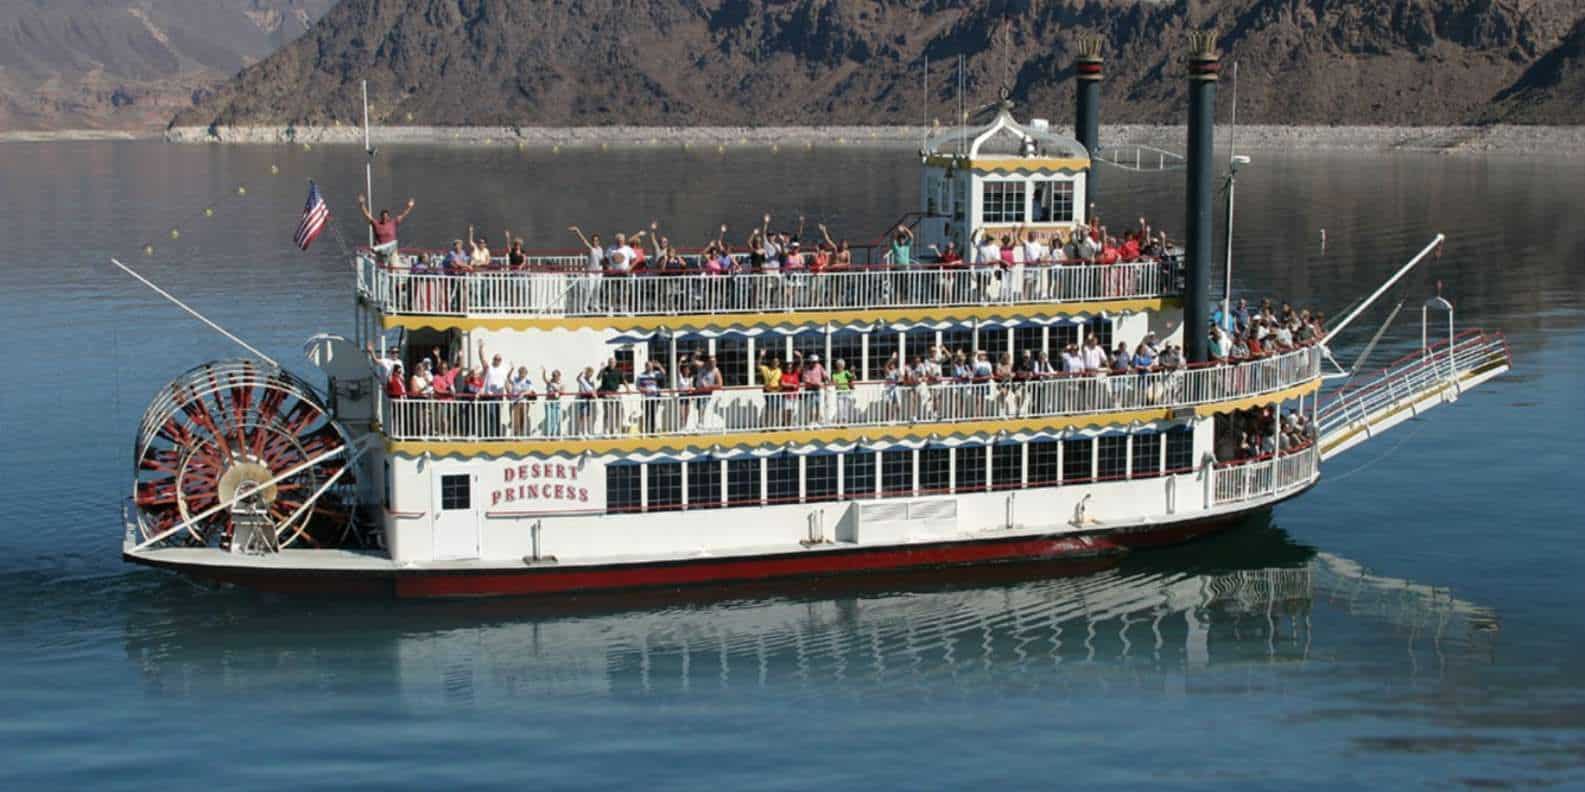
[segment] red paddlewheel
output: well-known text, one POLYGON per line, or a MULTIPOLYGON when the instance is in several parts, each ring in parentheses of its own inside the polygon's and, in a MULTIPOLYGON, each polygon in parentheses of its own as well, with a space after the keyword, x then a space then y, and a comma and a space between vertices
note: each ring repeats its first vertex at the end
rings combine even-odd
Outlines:
POLYGON ((298 543, 319 547, 347 535, 354 510, 348 499, 356 489, 352 469, 345 470, 348 440, 313 387, 286 371, 250 361, 227 361, 201 365, 179 377, 159 393, 142 419, 134 463, 134 498, 143 539, 190 545, 228 546, 235 527, 245 518, 256 533, 272 529, 281 548, 298 543))

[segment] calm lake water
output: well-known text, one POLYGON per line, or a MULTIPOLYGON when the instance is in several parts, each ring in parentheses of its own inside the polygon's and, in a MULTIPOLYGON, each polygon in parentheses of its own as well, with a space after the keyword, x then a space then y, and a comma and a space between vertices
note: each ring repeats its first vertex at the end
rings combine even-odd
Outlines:
MULTIPOLYGON (((1462 325, 1504 329, 1514 348, 1515 372, 1330 464, 1316 489, 1225 536, 1095 569, 1061 568, 597 600, 406 603, 301 600, 203 588, 119 561, 119 503, 127 492, 133 427, 156 389, 189 366, 237 351, 107 265, 118 255, 282 361, 306 371, 300 343, 314 331, 352 332, 352 279, 332 233, 301 255, 289 243, 309 177, 320 181, 347 241, 362 239, 352 198, 362 189, 361 157, 354 148, 175 147, 150 142, 0 145, 7 166, 0 201, 0 313, 12 335, 12 373, 0 380, 0 788, 596 788, 1048 788, 1076 780, 1093 787, 1285 788, 1585 785, 1585 637, 1580 445, 1585 439, 1585 225, 1579 222, 1585 163, 1536 159, 1258 153, 1239 183, 1238 291, 1340 312, 1441 230, 1451 237, 1445 252, 1399 290, 1411 300, 1377 363, 1418 339, 1417 306, 1444 279, 1462 325)), ((763 210, 827 222, 839 236, 869 239, 917 203, 915 160, 904 151, 524 151, 440 147, 390 149, 379 158, 377 205, 418 198, 403 240, 440 246, 476 223, 495 241, 507 226, 537 247, 567 245, 569 223, 608 234, 662 220, 672 237, 692 245, 722 221, 739 237, 763 210)), ((1105 172, 1099 209, 1114 227, 1144 215, 1175 234, 1182 228, 1182 175, 1105 172)), ((1362 320, 1352 335, 1356 351, 1377 323, 1362 320)))

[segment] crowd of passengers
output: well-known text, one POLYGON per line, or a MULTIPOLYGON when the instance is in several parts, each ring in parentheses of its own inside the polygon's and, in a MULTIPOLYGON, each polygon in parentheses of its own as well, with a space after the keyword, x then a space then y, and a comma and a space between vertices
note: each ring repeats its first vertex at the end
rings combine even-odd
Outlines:
MULTIPOLYGON (((587 234, 578 226, 568 226, 583 248, 581 270, 589 274, 616 276, 655 274, 821 273, 865 266, 854 261, 853 248, 846 239, 834 240, 826 226, 818 223, 819 237, 805 245, 806 221, 799 216, 796 228, 773 230, 771 214, 765 214, 760 225, 750 230, 739 249, 726 239, 728 225, 720 225, 716 237, 705 242, 696 253, 685 254, 652 222, 648 229, 613 233, 608 243, 599 233, 587 234)), ((1019 264, 1114 264, 1156 260, 1171 249, 1165 233, 1154 233, 1142 217, 1138 227, 1116 235, 1092 215, 1089 225, 1070 231, 1041 232, 1021 226, 998 236, 981 227, 970 234, 967 253, 954 242, 917 249, 914 233, 907 225, 896 225, 883 246, 884 264, 896 269, 923 265, 1009 267, 1019 264)), ((524 240, 507 229, 505 254, 494 252, 488 241, 470 226, 467 239, 456 239, 445 254, 422 254, 412 257, 414 271, 458 275, 484 271, 532 271, 538 268, 524 251, 524 240)), ((377 251, 386 263, 397 261, 394 228, 370 219, 376 229, 377 251)))
POLYGON ((1218 416, 1214 454, 1219 464, 1229 465, 1269 458, 1280 450, 1285 455, 1311 446, 1315 439, 1315 426, 1300 410, 1286 410, 1281 413, 1280 425, 1275 408, 1267 406, 1218 416))
MULTIPOLYGON (((679 355, 675 383, 666 365, 653 357, 631 375, 611 356, 600 366, 585 366, 567 382, 560 369, 531 371, 528 365, 507 363, 499 353, 488 357, 481 341, 476 366, 465 366, 460 355, 448 359, 437 346, 405 372, 396 347, 380 355, 370 346, 390 399, 505 400, 513 404, 509 428, 514 435, 616 435, 633 429, 642 433, 684 431, 704 422, 712 395, 725 386, 715 357, 703 351, 679 355), (627 393, 643 397, 643 408, 630 417, 618 398, 627 393), (545 399, 543 417, 531 420, 527 404, 545 399), (676 406, 661 406, 661 396, 678 396, 676 406), (563 400, 572 400, 564 413, 563 400)), ((1133 347, 1121 342, 1108 351, 1094 334, 1051 355, 1026 349, 1018 356, 936 346, 905 360, 894 352, 882 365, 882 420, 938 420, 1040 414, 1072 409, 1054 390, 1028 387, 1029 383, 1055 378, 1108 377, 1111 385, 1092 408, 1114 406, 1135 394, 1125 376, 1187 369, 1183 350, 1150 334, 1133 347)), ((834 359, 828 369, 819 355, 794 352, 789 360, 762 349, 756 364, 764 411, 751 418, 751 426, 768 428, 852 423, 860 419, 853 391, 860 378, 844 359, 834 359), (828 404, 823 394, 834 393, 834 404, 828 404)), ((1279 355, 1314 343, 1322 336, 1322 315, 1265 300, 1254 310, 1243 299, 1224 316, 1218 309, 1207 332, 1214 363, 1238 363, 1279 355)), ((1136 401, 1154 404, 1172 400, 1170 388, 1142 391, 1136 401)), ((472 434, 471 428, 430 425, 425 429, 472 434)))

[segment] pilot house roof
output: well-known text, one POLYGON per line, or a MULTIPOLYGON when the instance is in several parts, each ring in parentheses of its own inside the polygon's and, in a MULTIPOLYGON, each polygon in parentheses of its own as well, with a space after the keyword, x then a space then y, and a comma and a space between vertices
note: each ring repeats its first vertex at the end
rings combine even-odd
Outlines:
POLYGON ((994 118, 988 123, 980 126, 949 129, 939 135, 927 139, 921 152, 923 160, 930 165, 963 167, 978 170, 1082 170, 1089 166, 1089 154, 1083 145, 1072 137, 1059 133, 1042 123, 1025 125, 1012 118, 1010 102, 1002 102, 994 118))

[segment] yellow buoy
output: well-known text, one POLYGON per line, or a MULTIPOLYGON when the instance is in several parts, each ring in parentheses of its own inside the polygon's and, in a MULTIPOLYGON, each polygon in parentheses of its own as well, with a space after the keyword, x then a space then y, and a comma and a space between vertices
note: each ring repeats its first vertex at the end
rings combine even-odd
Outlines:
POLYGON ((178 228, 173 228, 169 231, 169 235, 171 239, 175 240, 180 238, 180 232, 178 228))
POLYGON ((213 217, 214 213, 214 209, 211 207, 207 207, 202 211, 206 217, 213 217))
POLYGON ((560 145, 558 144, 554 144, 552 150, 553 153, 559 153, 560 149, 560 145))
POLYGON ((717 152, 720 153, 724 153, 725 149, 725 145, 718 145, 717 148, 717 152))
POLYGON ((143 248, 143 253, 147 256, 152 256, 154 252, 155 248, 152 244, 146 244, 143 248))
POLYGON ((277 165, 273 164, 270 167, 270 172, 272 175, 276 175, 279 173, 279 169, 277 165))
POLYGON ((236 191, 239 196, 246 195, 246 187, 239 185, 236 191))
POLYGON ((312 151, 312 144, 304 142, 303 147, 303 151, 312 151))

